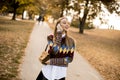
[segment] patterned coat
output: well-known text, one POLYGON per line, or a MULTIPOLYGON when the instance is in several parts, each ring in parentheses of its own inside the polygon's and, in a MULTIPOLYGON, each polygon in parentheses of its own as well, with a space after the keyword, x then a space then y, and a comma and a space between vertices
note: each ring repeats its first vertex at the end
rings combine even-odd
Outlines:
POLYGON ((68 63, 72 62, 74 54, 75 44, 73 39, 69 37, 67 37, 68 39, 66 39, 66 37, 65 35, 63 38, 61 33, 58 33, 57 37, 56 35, 56 39, 54 42, 53 37, 53 35, 49 35, 47 38, 49 47, 48 52, 50 55, 50 65, 63 66, 68 66, 68 63), (68 42, 69 46, 66 45, 66 42, 68 42), (69 40, 67 41, 65 40, 69 40))

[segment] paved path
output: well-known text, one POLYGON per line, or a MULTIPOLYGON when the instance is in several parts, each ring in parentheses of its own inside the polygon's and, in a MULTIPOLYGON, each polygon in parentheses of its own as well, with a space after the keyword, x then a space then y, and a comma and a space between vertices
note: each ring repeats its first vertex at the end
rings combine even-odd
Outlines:
MULTIPOLYGON (((46 22, 42 23, 44 24, 40 24, 36 23, 32 32, 31 35, 29 42, 26 49, 25 54, 23 61, 23 62, 20 67, 21 73, 20 71, 20 76, 22 80, 36 80, 36 78, 40 71, 42 67, 42 64, 39 62, 38 57, 40 54, 44 49, 46 44, 47 44, 47 40, 46 39, 47 35, 53 33, 53 31, 51 30, 46 22)), ((103 80, 97 71, 84 59, 81 55, 76 52, 75 53, 75 54, 73 62, 69 64, 69 66, 67 76, 67 80, 103 80)))

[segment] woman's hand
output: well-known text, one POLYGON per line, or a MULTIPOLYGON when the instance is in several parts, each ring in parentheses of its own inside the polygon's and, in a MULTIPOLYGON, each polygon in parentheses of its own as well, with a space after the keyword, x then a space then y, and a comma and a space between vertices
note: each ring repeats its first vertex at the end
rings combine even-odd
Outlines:
POLYGON ((50 65, 50 60, 49 60, 44 63, 48 65, 49 63, 50 65))

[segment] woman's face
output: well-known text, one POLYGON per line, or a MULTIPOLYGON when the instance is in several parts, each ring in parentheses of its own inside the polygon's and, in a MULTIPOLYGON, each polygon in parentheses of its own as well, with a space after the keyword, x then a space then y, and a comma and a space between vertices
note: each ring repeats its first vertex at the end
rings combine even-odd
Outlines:
POLYGON ((64 20, 63 18, 60 22, 60 24, 63 29, 63 30, 67 31, 70 26, 69 23, 66 18, 64 20))

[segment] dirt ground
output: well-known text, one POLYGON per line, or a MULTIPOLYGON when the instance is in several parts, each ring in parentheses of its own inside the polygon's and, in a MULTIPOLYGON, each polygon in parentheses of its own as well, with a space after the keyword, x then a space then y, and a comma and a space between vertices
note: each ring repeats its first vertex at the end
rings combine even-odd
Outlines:
MULTIPOLYGON (((94 68, 96 68, 105 79, 106 80, 120 80, 120 31, 116 30, 112 30, 96 29, 86 30, 85 29, 84 34, 79 34, 79 29, 70 27, 69 34, 76 40, 76 44, 77 50, 82 56, 90 62, 94 68)), ((55 25, 51 24, 50 24, 52 28, 54 28, 53 26, 55 25)))
POLYGON ((106 80, 120 80, 120 31, 114 30, 99 30, 95 29, 91 30, 85 30, 84 34, 80 34, 78 33, 78 29, 72 28, 70 29, 71 35, 71 36, 75 38, 76 40, 77 46, 76 44, 77 48, 77 51, 83 56, 98 70, 99 70, 99 71, 106 80))
POLYGON ((19 72, 19 67, 20 61, 23 55, 24 55, 24 51, 26 47, 27 43, 29 39, 30 34, 33 28, 34 22, 18 21, 13 21, 8 18, 9 17, 0 16, 0 80, 19 80, 18 74, 19 72))
MULTIPOLYGON (((120 80, 120 31, 114 30, 99 30, 97 29, 85 30, 84 34, 78 34, 79 30, 75 28, 70 28, 70 30, 69 34, 75 39, 76 43, 77 50, 84 58, 88 60, 90 64, 99 71, 99 72, 105 79, 106 80, 120 80)), ((29 22, 29 25, 23 22, 16 22, 9 21, 5 22, 6 21, 1 20, 0 25, 1 30, 0 33, 0 49, 1 47, 0 54, 1 52, 0 59, 0 68, 1 66, 0 73, 1 71, 0 77, 2 80, 4 79, 8 79, 8 78, 12 80, 12 79, 14 80, 15 78, 18 74, 18 67, 20 63, 18 58, 23 55, 24 51, 23 48, 25 48, 27 43, 30 32, 31 32, 33 23, 31 25, 29 22), (21 25, 20 26, 18 26, 19 23, 21 23, 21 25), (21 29, 21 26, 22 24, 22 27, 21 29), (17 56, 15 55, 18 54, 17 56), (17 26, 19 27, 15 27, 17 26), (6 25, 3 25, 4 24, 6 25), (25 34, 27 35, 24 35, 25 34), (19 47, 20 46, 22 47, 19 47), (22 55, 21 54, 22 52, 22 55)), ((55 26, 53 25, 49 24, 52 26, 55 26)), ((77 74, 76 76, 78 76, 77 74)))

